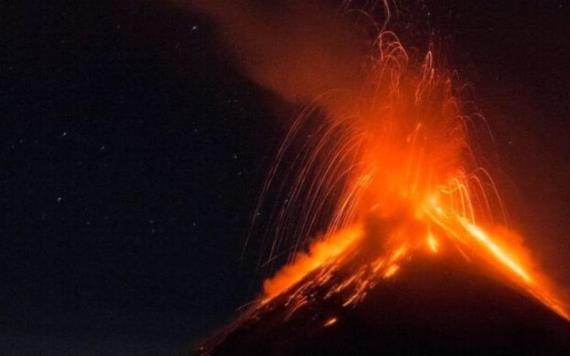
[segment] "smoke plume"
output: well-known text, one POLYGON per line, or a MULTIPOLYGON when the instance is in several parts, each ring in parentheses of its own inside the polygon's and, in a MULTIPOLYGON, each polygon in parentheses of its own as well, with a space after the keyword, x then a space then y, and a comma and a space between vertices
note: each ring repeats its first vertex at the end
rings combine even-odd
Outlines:
POLYGON ((225 45, 233 54, 238 64, 253 81, 276 92, 289 101, 305 103, 314 103, 333 114, 341 110, 345 112, 348 96, 356 91, 364 80, 367 60, 371 45, 365 33, 349 22, 346 16, 340 16, 335 9, 312 0, 297 0, 282 2, 276 5, 257 0, 193 0, 187 3, 191 10, 203 14, 213 20, 225 45))

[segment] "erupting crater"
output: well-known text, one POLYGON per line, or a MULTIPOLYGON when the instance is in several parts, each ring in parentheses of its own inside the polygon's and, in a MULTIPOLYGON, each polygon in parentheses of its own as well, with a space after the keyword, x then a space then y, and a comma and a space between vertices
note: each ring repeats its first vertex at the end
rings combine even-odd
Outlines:
MULTIPOLYGON (((466 88, 458 84, 455 73, 444 68, 431 44, 423 55, 409 55, 395 32, 387 30, 390 9, 385 7, 386 20, 371 43, 372 53, 361 58, 353 80, 344 87, 327 85, 327 69, 331 69, 330 77, 346 72, 332 67, 333 60, 323 60, 330 48, 315 48, 316 58, 322 60, 322 78, 302 72, 306 87, 324 89, 307 109, 293 121, 280 149, 263 191, 267 192, 280 179, 288 185, 285 202, 275 213, 275 231, 269 250, 269 260, 274 259, 286 244, 289 254, 288 262, 264 282, 262 294, 239 319, 200 350, 206 352, 247 344, 242 351, 264 342, 267 352, 309 351, 314 343, 292 329, 299 328, 318 338, 333 329, 363 321, 354 316, 364 310, 379 310, 369 305, 372 299, 387 305, 379 311, 396 329, 407 323, 410 332, 415 322, 406 311, 413 310, 422 326, 429 328, 427 320, 437 316, 428 310, 434 301, 433 310, 445 314, 445 308, 454 308, 462 303, 461 298, 476 298, 490 303, 473 308, 473 300, 466 301, 463 307, 483 311, 483 317, 491 317, 493 306, 505 309, 507 314, 517 308, 540 315, 539 303, 554 312, 545 323, 567 333, 570 313, 562 292, 542 271, 519 236, 509 227, 503 202, 488 169, 481 164, 479 145, 484 145, 481 135, 491 136, 486 120, 471 101, 462 95, 466 88), (428 295, 417 295, 418 291, 440 297, 444 302, 435 301, 428 295), (282 340, 271 340, 271 333, 285 334, 282 340), (288 339, 301 340, 297 346, 284 345, 288 339), (322 233, 312 236, 319 226, 322 233), (402 313, 401 321, 394 313, 402 313)), ((252 78, 279 92, 291 93, 291 80, 280 86, 273 77, 283 78, 287 73, 262 78, 261 71, 253 71, 252 78)), ((385 326, 376 325, 373 334, 387 343, 389 351, 406 341, 385 326)), ((480 330, 481 340, 491 340, 489 345, 500 345, 501 339, 480 330)), ((457 338, 452 323, 438 329, 457 338)), ((264 203, 263 198, 254 215, 258 216, 264 203)), ((470 323, 478 323, 468 309, 470 323)), ((518 320, 524 333, 528 324, 518 320)), ((276 66, 273 71, 285 70, 288 66, 276 66)), ((353 335, 350 340, 361 340, 353 335)))

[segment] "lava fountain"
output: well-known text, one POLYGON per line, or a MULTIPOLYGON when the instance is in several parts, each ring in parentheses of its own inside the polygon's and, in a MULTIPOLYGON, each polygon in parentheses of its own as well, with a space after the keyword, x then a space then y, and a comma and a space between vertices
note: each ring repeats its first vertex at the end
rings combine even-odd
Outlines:
MULTIPOLYGON (((293 312, 308 302, 315 287, 326 288, 326 297, 342 298, 345 307, 358 304, 373 286, 385 279, 395 278, 410 260, 421 253, 437 258, 447 254, 456 254, 533 297, 564 318, 570 319, 568 307, 560 291, 540 269, 518 235, 509 229, 505 209, 497 188, 488 170, 479 163, 477 135, 472 134, 473 127, 486 127, 485 119, 470 102, 462 98, 463 87, 458 84, 453 72, 445 69, 432 45, 423 55, 410 55, 395 32, 389 29, 390 11, 386 1, 382 10, 384 21, 368 44, 368 54, 358 58, 340 55, 343 69, 338 71, 333 50, 343 51, 347 46, 340 44, 317 46, 313 38, 320 29, 295 23, 272 38, 259 19, 253 19, 236 10, 241 2, 225 12, 218 2, 198 2, 198 7, 218 18, 230 42, 248 42, 243 52, 252 57, 268 54, 258 48, 276 47, 269 67, 241 58, 241 64, 253 79, 289 99, 311 100, 313 104, 294 120, 277 155, 276 162, 269 175, 264 192, 281 180, 284 171, 288 175, 287 204, 276 212, 276 231, 269 247, 269 260, 277 256, 283 244, 291 246, 288 262, 264 282, 263 293, 254 308, 263 308, 286 294, 285 302, 293 312), (285 158, 297 141, 303 146, 292 164, 285 158), (317 237, 310 236, 324 219, 325 227, 317 237), (241 31, 232 31, 230 22, 240 23, 241 31), (298 51, 288 51, 289 43, 298 43, 298 51), (280 41, 284 33, 288 34, 290 42, 280 41), (306 55, 314 60, 296 56, 306 55)), ((358 41, 360 37, 342 33, 347 26, 330 26, 332 41, 358 41)), ((336 21, 346 15, 356 13, 345 3, 341 15, 330 16, 336 21)), ((308 18, 306 5, 293 1, 302 11, 300 18, 308 18)), ((373 19, 376 8, 364 14, 359 9, 360 18, 373 19)), ((325 323, 331 326, 336 320, 325 323)))
MULTIPOLYGON (((350 290, 344 306, 363 300, 367 290, 383 278, 392 278, 414 254, 427 253, 437 258, 442 249, 454 250, 470 262, 485 264, 507 281, 530 294, 562 317, 569 319, 567 306, 558 294, 555 287, 537 266, 517 235, 508 229, 503 205, 495 184, 487 170, 477 164, 477 158, 471 148, 468 128, 473 121, 486 119, 476 112, 468 112, 458 96, 451 74, 434 66, 434 53, 429 50, 420 63, 412 63, 395 33, 382 30, 377 40, 377 53, 366 83, 350 108, 341 115, 330 115, 311 138, 317 141, 308 152, 306 160, 297 180, 299 185, 310 185, 310 194, 300 197, 301 188, 293 186, 291 196, 307 200, 308 209, 302 213, 312 215, 311 210, 319 208, 319 199, 338 190, 338 184, 342 185, 327 232, 308 245, 307 251, 296 253, 284 267, 264 282, 263 305, 300 282, 290 302, 298 308, 310 296, 302 292, 315 285, 324 285, 338 269, 351 268, 351 272, 330 291, 330 295, 350 290), (306 171, 316 172, 314 178, 309 178, 306 171), (331 151, 325 151, 325 147, 336 147, 331 151), (305 278, 316 270, 316 275, 305 278)), ((308 117, 301 115, 293 125, 290 136, 294 136, 298 127, 308 117)))

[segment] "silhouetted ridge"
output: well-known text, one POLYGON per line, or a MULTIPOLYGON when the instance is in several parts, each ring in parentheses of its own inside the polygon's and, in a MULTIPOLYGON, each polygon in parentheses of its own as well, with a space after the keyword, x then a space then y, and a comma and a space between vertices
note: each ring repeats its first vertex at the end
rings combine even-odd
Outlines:
POLYGON ((310 302, 291 314, 291 307, 285 307, 283 301, 294 291, 294 287, 259 310, 247 313, 212 338, 196 348, 195 354, 231 355, 570 355, 570 324, 532 298, 494 278, 489 277, 469 263, 441 258, 417 258, 404 266, 394 278, 382 280, 371 290, 363 301, 354 307, 342 307, 342 301, 336 297, 323 299, 327 285, 310 292, 314 297, 310 302), (332 325, 323 326, 333 318, 337 319, 332 325))

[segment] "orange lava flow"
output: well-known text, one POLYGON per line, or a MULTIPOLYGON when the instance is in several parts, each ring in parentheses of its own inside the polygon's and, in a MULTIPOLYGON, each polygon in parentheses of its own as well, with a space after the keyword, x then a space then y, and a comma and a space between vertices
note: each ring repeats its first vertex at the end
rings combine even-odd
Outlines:
POLYGON ((335 317, 332 318, 328 320, 324 323, 324 327, 328 327, 334 325, 339 320, 335 317))
MULTIPOLYGON (((337 105, 311 139, 315 141, 306 154, 306 161, 291 195, 298 200, 305 199, 309 207, 301 213, 309 216, 308 225, 315 223, 309 219, 333 190, 338 197, 327 231, 304 251, 296 253, 289 263, 264 282, 263 305, 296 285, 294 293, 289 299, 295 309, 304 305, 309 297, 304 291, 312 285, 321 285, 331 280, 333 272, 343 269, 350 271, 346 277, 336 282, 327 295, 343 295, 346 305, 356 304, 377 281, 395 278, 412 256, 422 253, 438 258, 443 253, 454 251, 468 259, 484 263, 493 273, 529 294, 566 319, 570 319, 567 305, 556 289, 517 240, 516 235, 504 227, 502 203, 494 183, 487 171, 478 165, 472 146, 473 140, 467 128, 475 122, 484 122, 482 116, 463 103, 449 73, 435 67, 432 50, 421 60, 411 59, 394 33, 384 30, 377 40, 377 52, 369 65, 368 79, 359 90, 339 99, 344 105, 337 105), (308 187, 308 194, 301 194, 301 187, 308 187)), ((332 325, 337 319, 330 319, 325 325, 332 325)), ((294 126, 307 118, 302 115, 294 126)))
POLYGON ((284 266, 274 278, 265 281, 264 285, 264 289, 267 296, 273 296, 278 295, 295 283, 299 282, 304 276, 320 267, 324 264, 339 257, 361 234, 358 228, 354 228, 338 232, 324 240, 315 242, 310 248, 309 253, 299 253, 291 264, 284 266))

